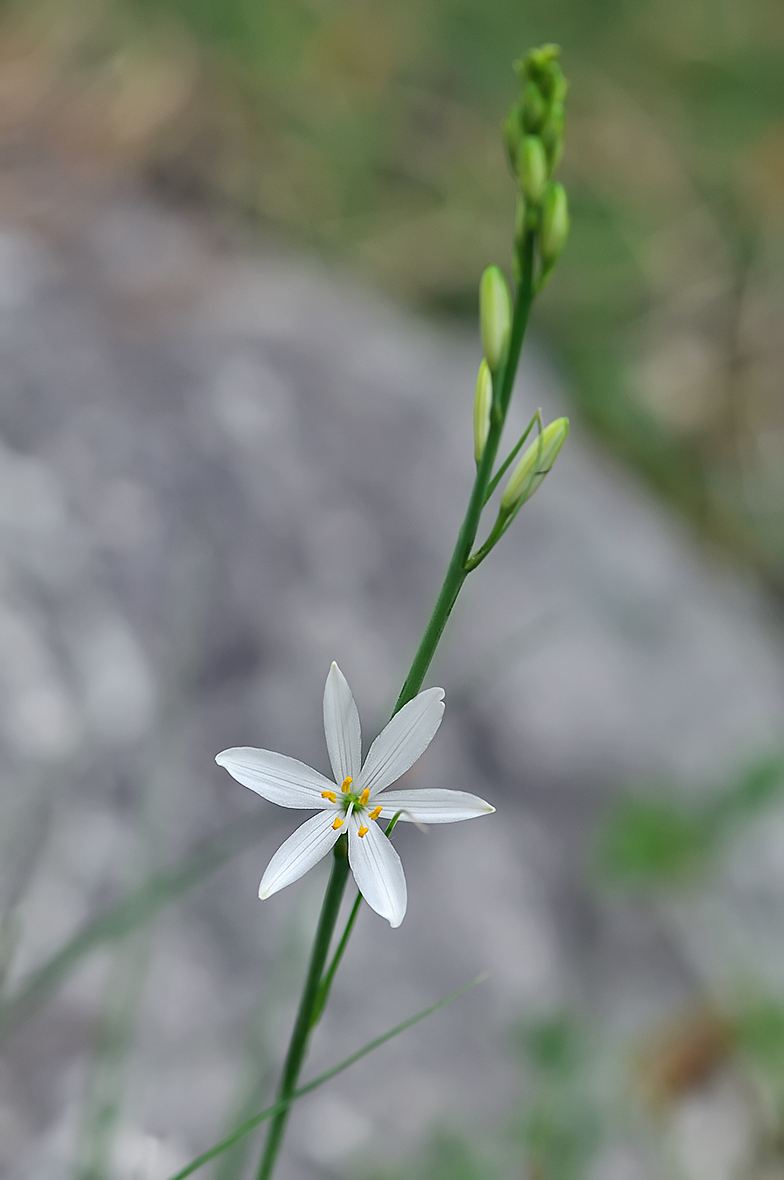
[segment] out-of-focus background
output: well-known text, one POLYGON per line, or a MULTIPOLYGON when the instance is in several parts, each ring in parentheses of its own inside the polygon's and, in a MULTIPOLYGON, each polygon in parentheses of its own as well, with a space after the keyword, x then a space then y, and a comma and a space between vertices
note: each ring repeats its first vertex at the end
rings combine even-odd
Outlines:
MULTIPOLYGON (((211 764, 220 747, 258 743, 325 766, 319 715, 322 678, 336 657, 353 685, 368 732, 383 725, 436 591, 471 479, 471 398, 477 362, 476 289, 485 264, 508 265, 515 192, 502 149, 499 124, 516 93, 511 61, 537 42, 558 41, 571 85, 562 176, 573 209, 571 242, 534 315, 517 397, 521 422, 538 406, 573 417, 568 449, 503 546, 472 579, 432 676, 448 690, 444 732, 412 779, 477 790, 499 807, 489 821, 399 836, 413 903, 399 932, 364 913, 313 1056, 313 1073, 486 967, 484 987, 300 1104, 280 1177, 607 1178, 780 1176, 784 1170, 784 786, 782 599, 784 588, 784 201, 784 15, 777 0, 294 2, 290 0, 29 0, 0 9, 0 757, 2 761, 0 1162, 12 1179, 162 1180, 266 1100, 286 1035, 321 882, 317 873, 262 907, 254 898, 258 876, 292 819, 244 793, 211 764)), ((252 1175, 256 1140, 211 1167, 216 1180, 252 1175)))
POLYGON ((531 43, 558 41, 571 82, 569 148, 561 170, 571 196, 575 230, 570 250, 538 317, 539 332, 553 344, 584 418, 693 518, 699 531, 735 548, 780 587, 784 548, 779 510, 784 453, 781 393, 782 178, 784 99, 780 81, 784 24, 778 0, 624 2, 424 0, 378 3, 217 0, 68 0, 5 6, 3 117, 13 127, 44 126, 65 150, 102 153, 145 176, 172 197, 199 202, 284 231, 310 246, 351 261, 375 282, 432 313, 473 312, 478 274, 490 257, 506 259, 513 197, 497 131, 513 87, 509 61, 531 43))

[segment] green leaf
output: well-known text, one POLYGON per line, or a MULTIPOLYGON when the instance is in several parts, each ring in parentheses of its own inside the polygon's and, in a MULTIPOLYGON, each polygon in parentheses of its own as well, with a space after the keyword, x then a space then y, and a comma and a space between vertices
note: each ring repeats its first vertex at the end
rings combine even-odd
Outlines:
POLYGON ((169 1180, 182 1180, 233 1146, 244 1136, 264 1122, 285 1110, 301 1097, 312 1091, 374 1050, 431 1014, 455 1000, 482 982, 486 976, 480 976, 373 1040, 332 1068, 298 1089, 287 1098, 275 1103, 244 1123, 226 1138, 194 1159, 191 1163, 174 1175, 169 1180))
POLYGON ((784 786, 784 761, 779 757, 773 757, 754 764, 742 775, 739 782, 719 797, 711 809, 715 823, 723 828, 750 816, 773 801, 781 793, 784 786))
POLYGON ((160 909, 185 893, 210 873, 216 870, 238 853, 256 842, 266 827, 267 820, 244 816, 204 841, 173 867, 153 874, 148 880, 103 914, 90 921, 39 967, 34 970, 0 1006, 0 1038, 11 1032, 32 1015, 46 1001, 89 954, 108 943, 125 936, 145 922, 160 909))

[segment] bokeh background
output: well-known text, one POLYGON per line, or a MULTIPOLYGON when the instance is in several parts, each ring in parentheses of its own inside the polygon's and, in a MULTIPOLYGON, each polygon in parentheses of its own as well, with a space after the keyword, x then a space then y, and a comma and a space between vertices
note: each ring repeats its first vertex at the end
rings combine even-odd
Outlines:
POLYGON ((32 117, 72 150, 103 151, 147 176, 169 195, 212 203, 350 261, 386 288, 432 313, 473 312, 477 277, 488 257, 506 258, 513 196, 497 143, 500 113, 508 108, 516 48, 552 40, 562 45, 571 83, 569 151, 563 163, 575 224, 572 246, 537 321, 571 377, 570 388, 585 418, 694 519, 698 530, 732 547, 779 586, 784 552, 778 509, 784 465, 781 400, 782 168, 782 14, 777 0, 585 2, 406 0, 399 3, 251 3, 246 0, 79 0, 73 3, 6 5, 4 118, 25 124, 32 117))
MULTIPOLYGON (((784 1170, 784 886, 782 594, 784 590, 784 17, 779 0, 398 0, 394 3, 329 0, 29 0, 0 9, 0 211, 3 828, 1 1159, 9 1177, 161 1180, 264 1100, 285 1035, 319 880, 260 916, 254 882, 288 822, 233 792, 210 765, 215 749, 234 744, 270 745, 322 766, 319 684, 332 657, 345 668, 369 725, 381 725, 437 586, 469 480, 478 275, 488 262, 508 265, 515 193, 501 147, 500 122, 515 93, 511 61, 537 42, 558 41, 571 85, 562 178, 570 194, 573 236, 536 311, 519 398, 573 418, 571 444, 506 554, 480 571, 438 669, 456 716, 427 772, 507 806, 505 828, 449 833, 432 855, 407 836, 403 854, 424 899, 394 940, 367 920, 313 1067, 327 1066, 363 1041, 487 965, 492 981, 451 1013, 306 1106, 281 1176, 571 1177, 780 1176, 784 1170)), ((212 1171, 222 1180, 252 1171, 253 1146, 212 1171)))

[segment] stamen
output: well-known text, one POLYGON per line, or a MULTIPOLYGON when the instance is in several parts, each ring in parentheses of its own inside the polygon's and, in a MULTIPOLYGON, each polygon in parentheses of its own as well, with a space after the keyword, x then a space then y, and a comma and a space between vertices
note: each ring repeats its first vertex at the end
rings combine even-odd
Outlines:
POLYGON ((331 803, 336 803, 336 793, 330 790, 326 790, 321 792, 321 797, 328 799, 331 803))
POLYGON ((359 802, 361 806, 366 806, 369 800, 369 789, 365 788, 362 792, 360 796, 359 802))
POLYGON ((359 837, 364 837, 370 829, 365 826, 359 826, 358 833, 359 837))
POLYGON ((347 776, 344 780, 341 787, 341 791, 344 793, 348 793, 353 780, 352 776, 347 776))
POLYGON ((372 820, 377 820, 380 815, 384 805, 377 805, 369 814, 369 818, 372 820))
POLYGON ((340 817, 336 817, 332 825, 332 829, 336 830, 343 826, 344 821, 340 817))

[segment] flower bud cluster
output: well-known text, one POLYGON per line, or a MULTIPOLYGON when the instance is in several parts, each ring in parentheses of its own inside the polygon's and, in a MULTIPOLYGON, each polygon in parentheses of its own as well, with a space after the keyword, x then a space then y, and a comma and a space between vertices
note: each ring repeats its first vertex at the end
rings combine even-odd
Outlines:
POLYGON ((514 65, 521 87, 520 97, 511 109, 504 125, 504 136, 511 166, 520 186, 517 237, 519 243, 525 230, 538 231, 542 278, 546 278, 565 246, 569 228, 567 200, 564 187, 552 179, 563 150, 567 84, 559 64, 559 46, 546 45, 531 51, 514 65))

